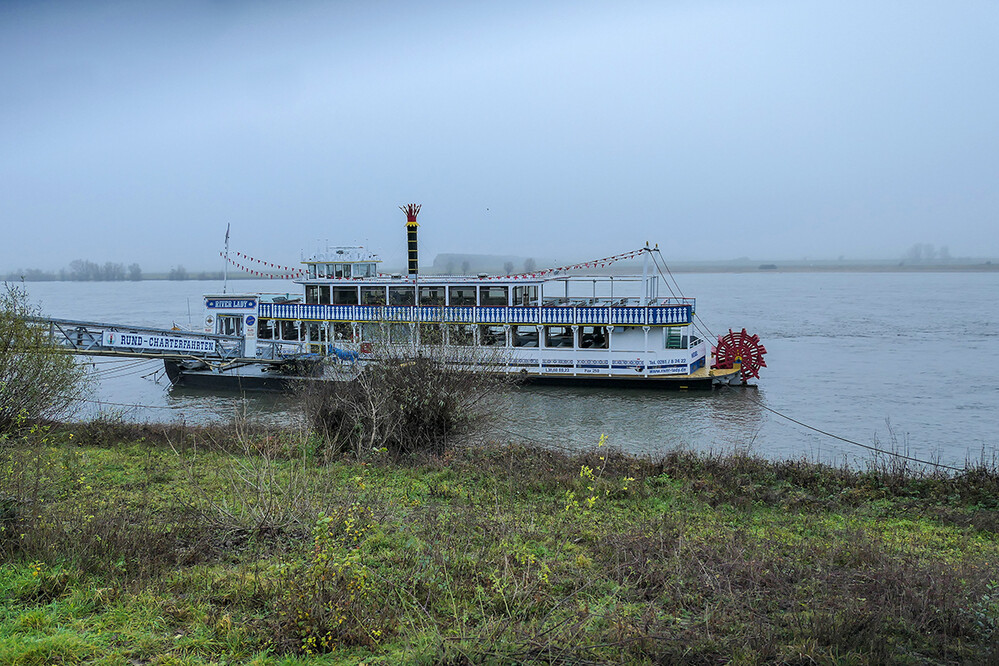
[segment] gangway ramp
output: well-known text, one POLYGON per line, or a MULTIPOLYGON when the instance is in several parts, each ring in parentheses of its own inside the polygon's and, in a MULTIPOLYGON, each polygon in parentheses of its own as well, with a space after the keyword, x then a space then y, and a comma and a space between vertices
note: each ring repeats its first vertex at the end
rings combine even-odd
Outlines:
POLYGON ((253 363, 281 363, 305 353, 305 343, 282 341, 257 340, 256 353, 252 358, 246 355, 244 337, 171 329, 162 329, 115 323, 106 323, 39 317, 29 318, 31 323, 45 330, 53 344, 67 349, 72 353, 83 355, 188 360, 197 360, 214 367, 253 363))

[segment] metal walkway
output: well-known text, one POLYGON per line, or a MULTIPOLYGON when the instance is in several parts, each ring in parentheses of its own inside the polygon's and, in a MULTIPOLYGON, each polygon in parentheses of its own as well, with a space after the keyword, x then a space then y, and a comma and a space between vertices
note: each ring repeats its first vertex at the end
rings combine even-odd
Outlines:
POLYGON ((212 366, 254 363, 281 363, 304 353, 306 344, 298 342, 260 340, 256 341, 257 353, 251 357, 246 357, 244 339, 240 337, 187 331, 49 318, 32 318, 28 320, 45 330, 53 344, 66 348, 72 353, 86 355, 170 359, 179 360, 197 360, 212 366))

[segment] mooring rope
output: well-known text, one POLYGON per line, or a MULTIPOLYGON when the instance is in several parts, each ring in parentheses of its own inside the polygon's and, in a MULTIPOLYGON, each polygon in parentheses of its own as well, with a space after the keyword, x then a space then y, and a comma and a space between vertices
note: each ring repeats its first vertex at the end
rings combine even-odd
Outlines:
MULTIPOLYGON (((964 472, 967 468, 961 468, 882 449, 872 445, 868 445, 827 431, 794 418, 766 405, 760 400, 747 395, 747 399, 767 411, 773 414, 814 432, 879 454, 906 460, 929 466, 946 469, 958 472, 964 472)), ((696 329, 711 339, 717 340, 717 337, 695 312, 694 316, 701 325, 695 324, 696 329)), ((673 291, 656 258, 655 253, 659 253, 661 259, 661 251, 656 247, 655 250, 649 250, 655 262, 657 270, 673 295, 673 291)), ((663 259, 663 265, 682 297, 682 292, 665 259, 663 259)))

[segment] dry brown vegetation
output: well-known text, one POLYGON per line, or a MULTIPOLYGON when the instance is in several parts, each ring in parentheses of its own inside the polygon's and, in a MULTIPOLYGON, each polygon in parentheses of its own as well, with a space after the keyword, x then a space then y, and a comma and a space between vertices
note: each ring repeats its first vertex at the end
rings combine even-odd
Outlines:
POLYGON ((322 454, 329 458, 348 452, 358 457, 380 449, 394 455, 420 453, 439 454, 454 446, 465 443, 473 434, 482 432, 487 422, 497 414, 497 394, 514 380, 506 376, 475 371, 475 366, 491 363, 487 352, 470 348, 450 348, 439 345, 424 345, 415 350, 399 350, 385 346, 375 350, 380 362, 368 364, 352 381, 328 382, 303 382, 298 388, 298 396, 310 428, 323 441, 322 454))

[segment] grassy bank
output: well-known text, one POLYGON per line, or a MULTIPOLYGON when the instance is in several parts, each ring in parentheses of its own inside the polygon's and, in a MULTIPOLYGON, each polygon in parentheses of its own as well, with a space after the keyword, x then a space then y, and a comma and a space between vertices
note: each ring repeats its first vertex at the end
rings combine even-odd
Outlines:
POLYGON ((773 463, 745 456, 715 457, 674 451, 656 459, 630 459, 606 445, 573 455, 506 442, 470 448, 435 457, 390 460, 376 451, 368 460, 315 464, 310 438, 299 433, 98 424, 41 428, 0 444, 0 663, 202 664, 425 663, 955 663, 996 661, 999 632, 999 474, 983 467, 958 476, 930 476, 884 465, 859 472, 802 462, 773 463))

